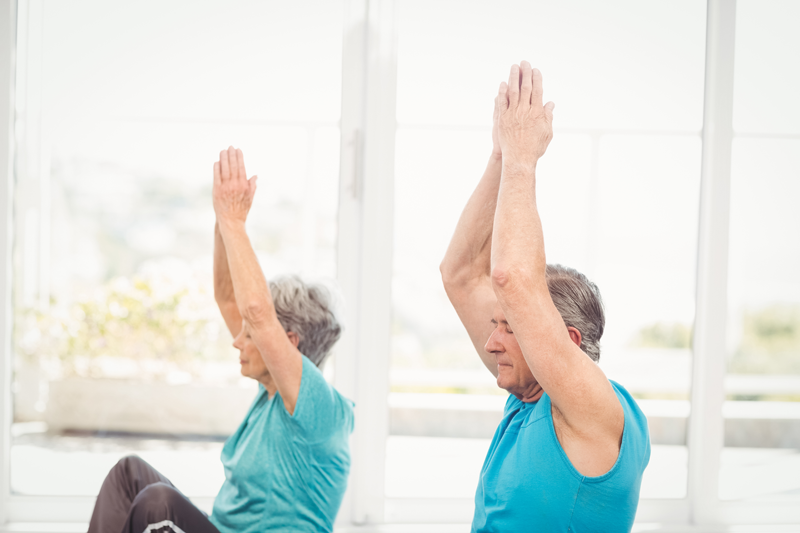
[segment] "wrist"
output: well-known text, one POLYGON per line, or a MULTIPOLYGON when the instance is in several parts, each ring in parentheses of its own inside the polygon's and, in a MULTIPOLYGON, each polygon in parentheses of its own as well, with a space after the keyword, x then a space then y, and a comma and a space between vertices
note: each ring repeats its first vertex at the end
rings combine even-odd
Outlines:
POLYGON ((534 176, 537 163, 537 159, 525 158, 518 158, 511 156, 513 157, 504 157, 502 161, 503 170, 503 174, 506 175, 533 177, 534 176))
POLYGON ((245 231, 245 222, 246 221, 222 217, 217 219, 217 228, 220 233, 223 234, 233 231, 245 231))

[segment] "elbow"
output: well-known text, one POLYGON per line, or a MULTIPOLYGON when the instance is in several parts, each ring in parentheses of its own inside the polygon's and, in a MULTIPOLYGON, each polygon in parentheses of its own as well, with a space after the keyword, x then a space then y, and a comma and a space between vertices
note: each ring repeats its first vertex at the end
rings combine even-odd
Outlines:
POLYGON ((214 296, 215 300, 218 304, 223 303, 227 300, 226 299, 223 294, 223 293, 219 288, 215 287, 214 292, 214 296))
POLYGON ((235 303, 235 298, 231 291, 227 291, 220 288, 215 287, 214 294, 215 302, 219 305, 223 305, 233 303, 235 303))
POLYGON ((258 326, 265 323, 274 313, 272 306, 263 301, 254 300, 243 303, 240 308, 240 313, 243 319, 249 324, 253 326, 258 326))
POLYGON ((450 287, 452 287, 456 284, 457 278, 456 273, 452 267, 448 264, 447 260, 443 260, 439 267, 440 274, 442 279, 442 282, 446 290, 450 287))
POLYGON ((481 272, 481 269, 473 262, 467 259, 458 260, 446 256, 439 265, 439 269, 445 289, 456 289, 469 286, 476 279, 485 275, 489 272, 481 272))
POLYGON ((512 276, 510 272, 507 268, 499 266, 494 266, 491 271, 491 278, 492 286, 496 292, 499 291, 503 291, 507 289, 515 276, 512 276))
POLYGON ((513 268, 503 265, 495 265, 491 271, 491 281, 495 294, 499 296, 518 292, 520 288, 530 286, 532 281, 527 271, 519 268, 513 268))
POLYGON ((469 275, 462 269, 454 268, 445 261, 440 264, 440 272, 443 286, 446 292, 451 299, 456 295, 465 291, 469 290, 470 284, 474 281, 474 277, 469 275))

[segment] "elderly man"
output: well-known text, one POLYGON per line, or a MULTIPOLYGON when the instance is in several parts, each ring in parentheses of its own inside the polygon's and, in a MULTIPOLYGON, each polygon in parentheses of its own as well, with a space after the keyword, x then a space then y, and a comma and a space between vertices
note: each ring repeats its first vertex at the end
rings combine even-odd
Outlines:
POLYGON ((321 286, 306 285, 296 277, 282 278, 267 284, 245 230, 245 223, 256 189, 256 176, 247 180, 242 151, 231 148, 220 153, 220 159, 214 166, 213 202, 217 218, 214 260, 215 295, 224 320, 235 338, 234 345, 240 352, 241 374, 259 382, 259 393, 239 428, 225 443, 221 456, 226 479, 215 500, 212 514, 209 518, 176 489, 168 479, 137 457, 125 457, 110 471, 99 494, 88 532, 92 533, 142 532, 249 533, 268 531, 331 531, 346 487, 350 461, 348 439, 353 427, 353 405, 324 380, 319 368, 342 332, 334 309, 331 294, 321 286))
POLYGON ((542 105, 542 76, 525 61, 511 68, 508 84, 502 83, 494 103, 493 152, 484 175, 462 213, 441 268, 445 289, 483 362, 496 377, 498 386, 511 393, 479 476, 472 531, 626 531, 632 528, 643 471, 649 461, 650 449, 646 419, 629 393, 617 383, 610 382, 596 363, 599 358, 599 341, 605 324, 598 288, 576 270, 546 263, 543 236, 536 201, 536 165, 552 138, 553 102, 542 105))

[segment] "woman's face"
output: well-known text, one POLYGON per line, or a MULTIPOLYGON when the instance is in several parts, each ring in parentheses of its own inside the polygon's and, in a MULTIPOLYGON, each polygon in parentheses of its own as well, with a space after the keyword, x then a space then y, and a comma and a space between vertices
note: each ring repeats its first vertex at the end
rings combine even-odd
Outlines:
POLYGON ((252 339, 250 334, 248 325, 243 320, 243 324, 238 336, 234 339, 233 346, 238 349, 240 353, 239 360, 241 367, 240 371, 243 376, 254 379, 267 386, 267 383, 271 381, 271 376, 258 349, 252 339))

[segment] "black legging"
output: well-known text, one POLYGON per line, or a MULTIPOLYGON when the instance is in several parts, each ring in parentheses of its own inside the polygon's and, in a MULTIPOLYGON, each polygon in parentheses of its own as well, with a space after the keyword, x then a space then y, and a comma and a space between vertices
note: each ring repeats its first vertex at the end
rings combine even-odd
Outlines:
POLYGON ((128 456, 121 459, 111 470, 104 481, 97 499, 87 533, 219 533, 218 529, 211 523, 206 515, 189 501, 168 479, 138 456, 128 456))

